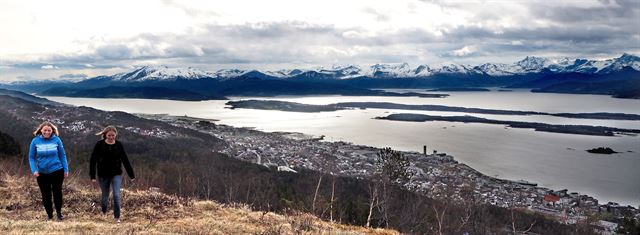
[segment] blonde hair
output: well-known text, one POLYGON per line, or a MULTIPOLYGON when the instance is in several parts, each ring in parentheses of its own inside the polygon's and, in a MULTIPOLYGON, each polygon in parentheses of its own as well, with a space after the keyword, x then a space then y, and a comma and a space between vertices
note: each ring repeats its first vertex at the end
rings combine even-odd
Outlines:
POLYGON ((105 127, 103 130, 95 134, 98 136, 100 136, 103 138, 101 139, 106 139, 106 134, 111 131, 112 131, 116 134, 118 133, 116 128, 113 126, 112 125, 105 127))
POLYGON ((54 134, 57 136, 59 136, 59 132, 56 126, 50 122, 49 121, 45 121, 41 123, 33 133, 35 137, 42 134, 42 130, 45 126, 49 126, 52 130, 53 134, 54 134))

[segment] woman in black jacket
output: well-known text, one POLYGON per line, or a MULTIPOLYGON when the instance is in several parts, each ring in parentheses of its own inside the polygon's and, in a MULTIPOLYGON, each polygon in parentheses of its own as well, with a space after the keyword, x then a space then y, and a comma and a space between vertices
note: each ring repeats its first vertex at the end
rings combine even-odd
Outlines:
POLYGON ((108 126, 103 130, 95 135, 102 135, 102 140, 97 142, 92 153, 90 161, 90 174, 92 182, 96 183, 96 167, 97 169, 98 181, 102 192, 101 205, 102 213, 107 214, 109 191, 110 185, 113 192, 113 199, 114 215, 116 223, 120 223, 121 194, 120 194, 122 169, 121 166, 124 165, 128 175, 132 180, 136 178, 127 156, 121 143, 116 140, 117 132, 116 128, 112 126, 108 126))

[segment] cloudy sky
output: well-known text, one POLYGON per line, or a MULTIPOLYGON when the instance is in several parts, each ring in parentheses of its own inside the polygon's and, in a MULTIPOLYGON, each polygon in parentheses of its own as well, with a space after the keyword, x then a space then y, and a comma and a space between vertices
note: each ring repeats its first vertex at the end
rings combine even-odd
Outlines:
POLYGON ((191 1, 155 0, 65 1, 0 0, 0 81, 19 81, 45 79, 78 79, 126 71, 136 66, 159 64, 175 67, 196 67, 209 72, 224 68, 259 69, 274 70, 286 68, 306 68, 347 64, 369 65, 377 63, 400 63, 437 65, 442 63, 479 64, 487 62, 512 63, 528 55, 556 58, 561 57, 603 59, 619 57, 623 52, 640 55, 640 1, 634 0, 495 0, 491 1, 449 0, 277 0, 191 1))

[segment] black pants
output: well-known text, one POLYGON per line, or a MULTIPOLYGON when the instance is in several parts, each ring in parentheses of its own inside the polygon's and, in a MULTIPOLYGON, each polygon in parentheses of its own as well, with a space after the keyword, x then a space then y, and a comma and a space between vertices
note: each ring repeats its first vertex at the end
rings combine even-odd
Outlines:
POLYGON ((64 171, 63 169, 47 174, 40 174, 37 178, 37 182, 41 192, 42 196, 42 202, 50 219, 53 215, 53 211, 51 198, 53 193, 53 198, 57 214, 61 216, 61 209, 63 201, 62 196, 62 186, 64 178, 64 171))

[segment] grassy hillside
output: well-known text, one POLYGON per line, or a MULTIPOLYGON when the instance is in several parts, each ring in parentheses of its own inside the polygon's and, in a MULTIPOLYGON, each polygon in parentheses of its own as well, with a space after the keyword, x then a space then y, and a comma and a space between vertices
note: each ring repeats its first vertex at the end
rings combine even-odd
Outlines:
POLYGON ((121 224, 116 224, 111 214, 105 216, 101 215, 99 205, 100 195, 98 187, 79 180, 79 176, 73 175, 66 179, 64 185, 64 204, 63 211, 67 218, 62 222, 45 220, 46 215, 40 202, 41 198, 34 178, 15 174, 15 162, 5 160, 0 163, 0 233, 5 234, 10 233, 14 234, 37 233, 45 234, 56 233, 99 233, 110 234, 149 233, 153 234, 164 233, 199 234, 299 234, 314 233, 373 234, 398 234, 394 230, 368 229, 361 227, 344 225, 323 221, 312 215, 295 211, 279 214, 268 212, 252 211, 246 204, 221 204, 214 201, 196 200, 180 198, 149 190, 132 189, 127 184, 123 190, 123 212, 121 224))

